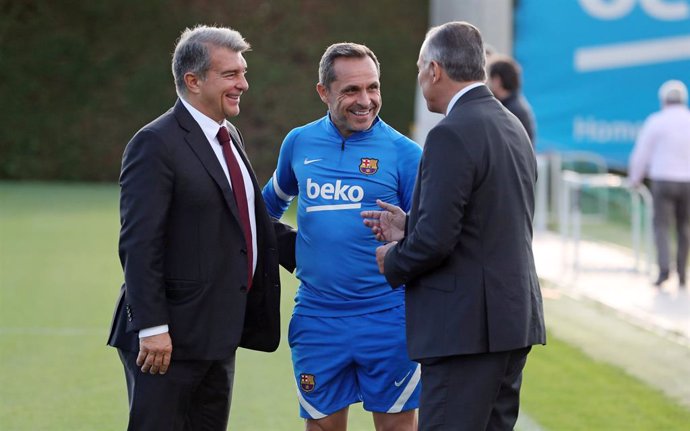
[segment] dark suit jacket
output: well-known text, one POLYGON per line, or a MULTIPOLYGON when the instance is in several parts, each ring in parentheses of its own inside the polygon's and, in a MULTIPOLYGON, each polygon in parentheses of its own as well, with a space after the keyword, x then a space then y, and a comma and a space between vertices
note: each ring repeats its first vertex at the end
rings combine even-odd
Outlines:
POLYGON ((385 275, 393 287, 406 284, 407 351, 412 359, 417 359, 512 350, 545 342, 542 301, 532 253, 532 223, 534 207, 534 190, 537 173, 536 161, 529 139, 520 123, 496 100, 484 85, 471 90, 461 97, 448 115, 428 134, 421 159, 405 238, 385 256, 385 275))
POLYGON ((257 263, 252 287, 247 294, 246 246, 231 188, 218 160, 201 129, 179 99, 173 108, 140 130, 128 144, 124 153, 121 176, 121 227, 119 252, 125 278, 115 311, 108 344, 129 351, 139 351, 138 330, 168 323, 173 346, 172 359, 214 360, 228 358, 239 346, 271 352, 277 348, 280 338, 279 300, 280 296, 278 241, 286 259, 282 262, 291 271, 294 267, 294 231, 269 217, 264 205, 259 187, 243 148, 242 138, 234 127, 230 132, 252 177, 256 199, 257 263))

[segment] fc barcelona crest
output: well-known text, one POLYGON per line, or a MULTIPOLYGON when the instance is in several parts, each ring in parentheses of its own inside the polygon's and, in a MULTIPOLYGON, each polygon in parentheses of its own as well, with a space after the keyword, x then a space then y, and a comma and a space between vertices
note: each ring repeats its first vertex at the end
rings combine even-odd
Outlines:
POLYGON ((376 173, 378 169, 378 159, 368 158, 361 158, 361 163, 359 167, 360 172, 367 175, 371 175, 376 173))
POLYGON ((305 392, 311 392, 315 387, 315 378, 313 374, 306 374, 302 373, 300 376, 300 385, 301 389, 305 392))

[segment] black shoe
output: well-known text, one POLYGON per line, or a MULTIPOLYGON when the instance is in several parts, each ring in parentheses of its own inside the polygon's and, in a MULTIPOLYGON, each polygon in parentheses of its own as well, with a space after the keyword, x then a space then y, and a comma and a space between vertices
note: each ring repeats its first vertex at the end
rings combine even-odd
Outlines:
POLYGON ((681 275, 679 275, 679 288, 681 289, 685 289, 686 287, 686 281, 685 274, 681 275))
POLYGON ((661 271, 657 279, 654 283, 654 285, 658 287, 662 285, 662 283, 669 279, 669 272, 667 271, 661 271))

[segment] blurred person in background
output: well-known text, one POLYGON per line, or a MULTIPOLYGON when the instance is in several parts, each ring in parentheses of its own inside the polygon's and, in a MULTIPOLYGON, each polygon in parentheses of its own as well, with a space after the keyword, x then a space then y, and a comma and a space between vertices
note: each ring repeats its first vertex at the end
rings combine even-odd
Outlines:
POLYGON ((421 149, 418 145, 386 124, 378 115, 382 104, 379 61, 368 47, 352 43, 338 43, 328 47, 321 58, 316 91, 329 110, 324 117, 290 131, 282 143, 275 173, 262 190, 270 214, 279 219, 297 196, 297 277, 300 281, 288 335, 291 350, 301 416, 306 419, 306 429, 310 431, 344 431, 347 427, 349 405, 361 401, 365 410, 372 412, 376 431, 416 431, 420 383, 420 367, 407 356, 405 334, 404 293, 402 289, 393 290, 379 271, 373 258, 378 243, 362 225, 359 209, 375 209, 377 198, 409 210, 421 149))
POLYGON ((639 133, 629 161, 629 184, 634 187, 638 186, 646 176, 650 179, 654 213, 653 220, 655 241, 659 274, 654 284, 659 287, 671 276, 669 234, 674 220, 677 240, 676 269, 680 288, 686 288, 687 264, 690 236, 690 111, 688 107, 688 90, 683 82, 676 80, 669 80, 660 87, 659 94, 661 110, 650 115, 644 123, 639 133))
POLYGON ((238 32, 228 28, 200 26, 183 31, 173 54, 172 67, 178 98, 176 105, 136 133, 124 151, 120 181, 120 211, 121 225, 119 251, 125 279, 117 302, 108 344, 117 348, 124 367, 129 401, 129 430, 227 430, 235 370, 235 357, 237 346, 264 351, 274 351, 280 339, 278 248, 286 252, 283 266, 294 267, 294 230, 268 217, 257 182, 244 150, 244 141, 229 119, 239 114, 240 97, 249 88, 246 78, 247 64, 242 54, 251 47, 238 32))
POLYGON ((444 430, 512 430, 518 416, 522 372, 532 345, 546 343, 541 294, 532 251, 532 226, 537 165, 533 149, 523 126, 491 93, 484 83, 486 79, 484 50, 480 30, 466 22, 452 22, 430 29, 420 51, 418 61, 418 80, 429 110, 446 116, 427 134, 408 217, 402 209, 386 203, 379 204, 385 211, 363 211, 362 216, 377 238, 389 242, 377 249, 376 256, 379 267, 394 288, 405 284, 408 352, 411 358, 422 364, 422 389, 418 424, 421 431, 444 430))
POLYGON ((488 70, 488 79, 487 84, 494 95, 506 108, 518 118, 525 129, 534 147, 535 139, 536 125, 533 110, 521 91, 521 68, 515 60, 507 56, 494 53, 487 52, 488 70))

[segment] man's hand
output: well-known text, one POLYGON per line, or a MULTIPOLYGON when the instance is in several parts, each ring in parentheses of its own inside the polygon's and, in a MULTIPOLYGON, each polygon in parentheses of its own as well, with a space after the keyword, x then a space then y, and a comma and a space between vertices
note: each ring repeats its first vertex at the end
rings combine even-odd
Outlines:
POLYGON ((377 205, 383 209, 383 211, 362 211, 360 215, 364 218, 363 223, 372 230, 377 240, 382 241, 400 241, 404 236, 404 232, 406 215, 402 209, 394 205, 386 203, 377 199, 377 205))
POLYGON ((381 246, 377 247, 376 252, 376 258, 380 273, 383 274, 385 270, 384 265, 385 257, 389 250, 397 244, 397 241, 393 241, 381 246))
POLYGON ((167 371, 171 361, 172 345, 170 336, 168 332, 160 334, 146 337, 140 339, 140 350, 136 362, 137 365, 141 367, 141 371, 145 373, 164 375, 167 371))

